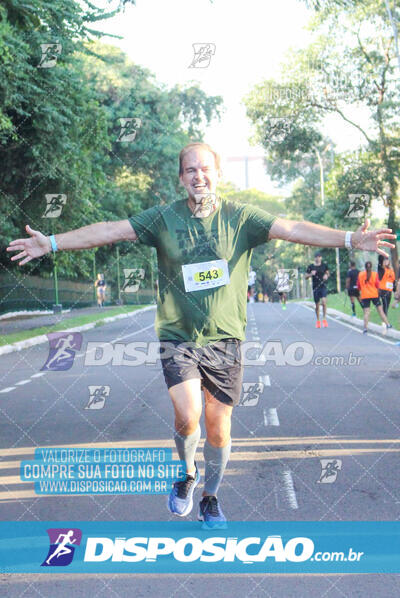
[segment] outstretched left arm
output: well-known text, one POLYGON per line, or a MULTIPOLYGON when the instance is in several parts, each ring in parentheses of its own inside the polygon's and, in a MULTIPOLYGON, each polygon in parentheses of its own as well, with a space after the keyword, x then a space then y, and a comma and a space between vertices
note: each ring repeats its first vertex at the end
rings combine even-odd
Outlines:
MULTIPOLYGON (((306 221, 304 222, 287 220, 278 217, 272 224, 269 234, 269 239, 279 239, 302 244, 323 247, 344 247, 346 231, 333 229, 328 227, 306 221)), ((352 234, 351 241, 352 248, 369 251, 375 251, 380 254, 389 257, 382 247, 394 248, 393 244, 383 239, 395 239, 397 235, 391 234, 393 230, 386 228, 369 231, 369 219, 352 234)))

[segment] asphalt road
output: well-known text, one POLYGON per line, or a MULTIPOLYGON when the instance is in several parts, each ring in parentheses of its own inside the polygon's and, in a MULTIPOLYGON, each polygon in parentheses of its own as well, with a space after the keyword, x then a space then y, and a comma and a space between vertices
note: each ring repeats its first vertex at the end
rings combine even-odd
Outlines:
MULTIPOLYGON (((400 347, 387 339, 362 335, 358 330, 329 318, 328 329, 315 329, 313 311, 293 303, 283 312, 278 304, 249 304, 247 339, 264 347, 265 363, 254 363, 259 350, 248 347, 244 382, 258 385, 233 412, 232 455, 219 495, 225 513, 231 520, 292 521, 395 520, 400 519, 399 414, 400 347), (329 476, 322 470, 321 459, 336 460, 336 472, 329 476)), ((36 496, 32 484, 19 482, 19 461, 32 458, 35 446, 173 446, 173 415, 159 362, 139 366, 119 365, 123 343, 156 342, 152 310, 82 333, 82 344, 70 369, 63 371, 41 371, 50 349, 44 344, 1 357, 0 400, 0 453, 1 459, 0 520, 149 520, 173 521, 165 506, 165 497, 156 495, 102 496, 36 496), (114 343, 115 362, 102 365, 86 365, 89 342, 114 343), (102 409, 87 409, 90 385, 103 385, 110 388, 102 409)), ((0 578, 0 597, 39 596, 46 598, 74 596, 188 596, 292 597, 399 596, 398 575, 352 575, 140 576, 5 575, 0 578)), ((201 449, 197 456, 202 474, 203 458, 201 449)), ((188 516, 195 521, 197 508, 188 516)))

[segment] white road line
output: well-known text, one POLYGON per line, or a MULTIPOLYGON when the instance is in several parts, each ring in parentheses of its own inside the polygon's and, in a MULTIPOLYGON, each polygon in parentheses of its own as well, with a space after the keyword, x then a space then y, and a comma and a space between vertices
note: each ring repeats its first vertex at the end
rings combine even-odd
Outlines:
POLYGON ((120 340, 122 340, 129 337, 140 333, 151 328, 154 328, 154 321, 152 324, 136 331, 128 334, 124 336, 120 337, 117 338, 109 342, 116 342, 120 340))
POLYGON ((278 416, 276 408, 269 408, 268 410, 266 409, 263 410, 264 421, 264 425, 267 426, 278 426, 280 425, 278 416))
MULTIPOLYGON (((128 334, 121 337, 118 337, 109 341, 105 341, 103 344, 105 345, 118 342, 119 341, 134 335, 138 334, 151 328, 154 328, 154 324, 152 324, 148 326, 131 333, 128 334)), ((83 352, 76 355, 76 357, 79 357, 93 352, 96 351, 96 347, 95 347, 89 351, 83 352)))
POLYGON ((278 416, 276 408, 271 408, 269 409, 268 410, 268 418, 270 425, 274 426, 278 426, 280 425, 278 416))
POLYGON ((266 386, 271 386, 270 377, 269 375, 260 375, 259 378, 259 382, 263 383, 266 386))
POLYGON ((20 381, 14 384, 16 385, 16 386, 12 387, 10 387, 0 390, 0 393, 4 393, 9 392, 16 389, 17 388, 15 387, 19 385, 24 385, 30 382, 31 382, 31 378, 34 378, 42 376, 46 373, 45 372, 41 372, 36 374, 31 375, 30 379, 20 381))
MULTIPOLYGON (((363 335, 363 331, 360 329, 351 325, 351 324, 346 323, 341 320, 331 316, 327 315, 327 318, 333 321, 351 329, 363 335)), ((375 339, 382 341, 380 342, 383 342, 392 345, 397 345, 396 341, 393 342, 383 338, 370 332, 365 336, 376 338, 375 339)), ((314 313, 314 309, 300 304, 300 305, 306 309, 310 310, 311 309, 314 313)))
MULTIPOLYGON (((106 344, 109 342, 111 343, 118 342, 118 341, 137 334, 154 327, 154 323, 148 326, 134 332, 128 334, 124 336, 114 339, 105 343, 106 344)), ((16 386, 10 387, 0 390, 0 393, 6 393, 16 389, 16 386)), ((77 353, 75 356, 76 358, 85 355, 86 353, 90 353, 96 350, 95 348, 88 352, 77 353)), ((39 377, 45 375, 46 372, 38 372, 40 373, 32 374, 31 378, 39 377)), ((23 380, 14 384, 18 385, 22 385, 26 384, 32 380, 23 380)))
POLYGON ((289 504, 290 508, 294 509, 298 509, 298 506, 296 494, 294 487, 291 471, 289 470, 284 470, 282 473, 282 480, 286 498, 289 504))

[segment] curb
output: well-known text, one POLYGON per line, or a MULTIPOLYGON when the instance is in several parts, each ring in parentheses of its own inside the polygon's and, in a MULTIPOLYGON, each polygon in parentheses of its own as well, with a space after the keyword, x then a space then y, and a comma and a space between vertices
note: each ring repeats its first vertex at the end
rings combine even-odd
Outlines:
MULTIPOLYGON (((91 329, 100 323, 109 323, 117 320, 122 319, 156 308, 156 305, 151 305, 131 312, 126 314, 119 314, 115 316, 112 316, 83 325, 71 328, 65 330, 69 332, 79 332, 91 329)), ((0 355, 6 354, 25 349, 35 345, 41 344, 48 341, 47 335, 41 335, 7 345, 0 346, 0 355)))
MULTIPOLYGON (((328 307, 327 310, 328 315, 335 317, 335 318, 351 324, 356 327, 363 329, 364 325, 363 320, 346 314, 333 308, 328 307)), ((400 341, 400 331, 395 330, 391 329, 387 330, 383 334, 383 327, 377 324, 373 323, 368 324, 370 330, 387 338, 387 337, 395 339, 400 341)), ((302 301, 298 303, 304 306, 309 307, 313 310, 311 302, 302 301)))
MULTIPOLYGON (((0 315, 0 320, 6 319, 10 319, 19 316, 24 316, 47 315, 52 315, 55 313, 51 310, 33 310, 31 311, 27 310, 24 310, 20 311, 8 312, 0 315)), ((72 310, 70 308, 68 309, 64 309, 63 308, 62 313, 68 313, 72 310)))

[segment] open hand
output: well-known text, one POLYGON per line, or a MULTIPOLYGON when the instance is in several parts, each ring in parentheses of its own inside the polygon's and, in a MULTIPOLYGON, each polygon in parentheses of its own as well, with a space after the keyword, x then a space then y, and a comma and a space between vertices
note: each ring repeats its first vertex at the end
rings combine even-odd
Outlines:
POLYGON ((27 238, 14 240, 10 242, 6 250, 10 252, 13 251, 21 251, 18 254, 11 257, 11 261, 20 260, 18 265, 22 265, 30 261, 34 258, 40 257, 51 251, 51 244, 49 238, 38 231, 33 230, 29 225, 26 225, 25 230, 31 236, 27 238))
POLYGON ((352 245, 355 249, 370 251, 374 251, 386 257, 390 256, 381 248, 384 247, 395 248, 394 244, 386 241, 383 239, 395 239, 396 235, 392 234, 392 229, 386 228, 368 231, 370 223, 368 219, 353 233, 351 241, 352 245))

